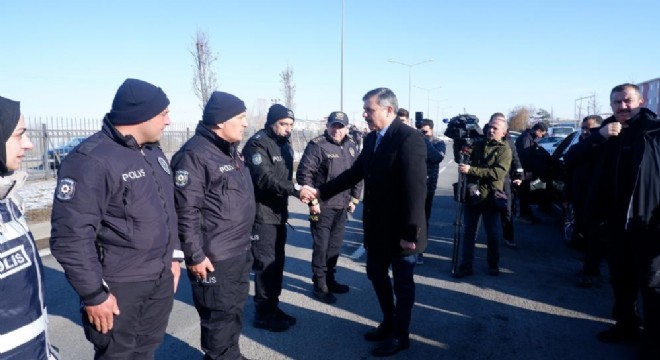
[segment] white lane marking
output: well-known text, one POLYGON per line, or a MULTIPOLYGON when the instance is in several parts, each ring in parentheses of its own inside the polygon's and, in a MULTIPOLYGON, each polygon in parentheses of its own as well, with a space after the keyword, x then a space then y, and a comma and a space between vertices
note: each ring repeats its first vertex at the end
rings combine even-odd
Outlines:
POLYGON ((445 166, 443 167, 439 170, 439 174, 446 170, 447 167, 445 166))

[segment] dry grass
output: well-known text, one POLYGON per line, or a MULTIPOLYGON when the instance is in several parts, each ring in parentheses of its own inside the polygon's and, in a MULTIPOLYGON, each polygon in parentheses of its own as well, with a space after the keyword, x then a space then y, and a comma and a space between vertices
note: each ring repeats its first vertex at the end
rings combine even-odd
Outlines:
POLYGON ((51 217, 51 213, 52 207, 46 207, 44 208, 34 209, 26 212, 25 216, 28 222, 33 223, 37 223, 50 221, 51 217))

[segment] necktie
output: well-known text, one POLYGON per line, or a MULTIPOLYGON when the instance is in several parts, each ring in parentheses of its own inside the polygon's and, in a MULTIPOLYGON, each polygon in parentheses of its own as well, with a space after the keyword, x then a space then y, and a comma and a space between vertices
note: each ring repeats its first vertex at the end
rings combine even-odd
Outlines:
POLYGON ((379 131, 377 134, 377 139, 375 145, 374 151, 376 151, 383 137, 383 136, 379 131))

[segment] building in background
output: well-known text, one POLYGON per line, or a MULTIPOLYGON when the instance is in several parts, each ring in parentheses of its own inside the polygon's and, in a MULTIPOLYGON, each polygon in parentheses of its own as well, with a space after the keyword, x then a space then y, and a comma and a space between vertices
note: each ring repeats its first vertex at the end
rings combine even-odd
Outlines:
POLYGON ((660 78, 657 78, 650 80, 637 84, 640 89, 645 102, 645 107, 657 114, 659 113, 660 107, 660 78))

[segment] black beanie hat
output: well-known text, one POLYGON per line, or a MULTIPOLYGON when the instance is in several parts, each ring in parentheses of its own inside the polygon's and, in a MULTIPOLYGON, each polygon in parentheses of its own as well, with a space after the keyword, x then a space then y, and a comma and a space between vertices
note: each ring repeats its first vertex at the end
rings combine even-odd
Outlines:
POLYGON ((294 114, 291 110, 280 104, 275 104, 270 107, 267 115, 266 126, 271 125, 276 122, 282 119, 289 118, 295 121, 294 114))
POLYGON ((8 141, 17 125, 20 118, 20 103, 0 96, 0 137, 2 140, 2 146, 0 146, 0 176, 8 175, 9 171, 6 165, 7 161, 6 154, 6 142, 8 141))
POLYGON ((107 115, 108 120, 115 125, 132 125, 141 123, 149 120, 159 114, 169 106, 170 102, 163 90, 145 81, 129 78, 119 87, 114 98, 111 111, 107 115))
POLYGON ((202 123, 209 125, 216 125, 224 122, 246 111, 246 107, 243 101, 234 95, 224 92, 214 91, 212 94, 205 107, 203 113, 202 123))

